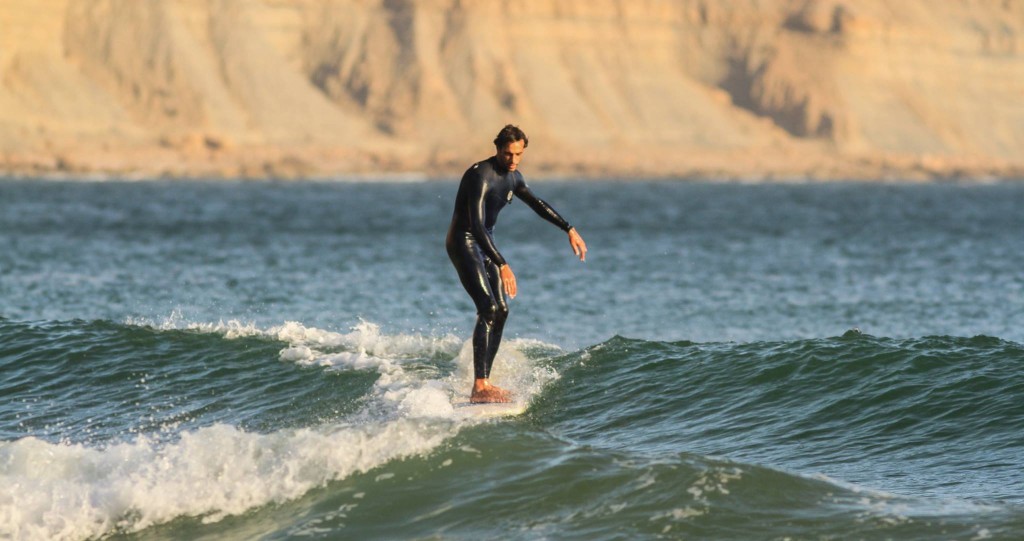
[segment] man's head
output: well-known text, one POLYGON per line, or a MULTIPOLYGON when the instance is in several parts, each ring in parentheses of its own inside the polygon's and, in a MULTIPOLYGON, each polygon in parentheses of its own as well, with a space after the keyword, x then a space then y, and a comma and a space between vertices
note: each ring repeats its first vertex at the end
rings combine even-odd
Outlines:
POLYGON ((496 156, 499 166, 508 171, 515 171, 528 144, 528 139, 525 133, 516 126, 510 124, 503 127, 494 140, 496 151, 496 156))

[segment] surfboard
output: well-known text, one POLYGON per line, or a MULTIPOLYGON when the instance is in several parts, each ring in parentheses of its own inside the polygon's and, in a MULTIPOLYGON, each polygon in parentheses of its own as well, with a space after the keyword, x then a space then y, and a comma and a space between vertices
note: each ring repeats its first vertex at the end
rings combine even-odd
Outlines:
POLYGON ((521 415, 527 408, 527 404, 515 402, 507 403, 493 403, 475 404, 468 401, 461 401, 453 404, 456 418, 476 418, 480 419, 491 418, 495 418, 521 415))

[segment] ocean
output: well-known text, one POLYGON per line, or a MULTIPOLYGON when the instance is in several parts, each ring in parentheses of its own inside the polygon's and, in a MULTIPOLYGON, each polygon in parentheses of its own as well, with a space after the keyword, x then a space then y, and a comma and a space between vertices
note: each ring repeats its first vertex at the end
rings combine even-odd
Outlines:
POLYGON ((590 247, 586 263, 575 260, 564 234, 516 201, 501 214, 495 240, 517 275, 519 288, 492 376, 529 406, 522 416, 467 420, 452 405, 470 389, 473 309, 442 247, 458 179, 419 182, 123 181, 2 179, 0 188, 0 540, 479 539, 544 540, 1024 540, 1024 183, 743 183, 534 180, 530 186, 576 226, 590 247))

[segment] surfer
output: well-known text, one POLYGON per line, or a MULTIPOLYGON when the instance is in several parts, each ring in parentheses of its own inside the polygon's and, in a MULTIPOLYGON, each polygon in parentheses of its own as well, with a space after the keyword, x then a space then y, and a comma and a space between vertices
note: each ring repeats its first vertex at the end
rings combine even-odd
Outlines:
POLYGON ((511 202, 514 195, 523 201, 539 215, 566 232, 575 255, 585 262, 587 248, 581 236, 547 203, 533 194, 517 168, 528 145, 528 138, 522 130, 512 125, 506 125, 493 141, 496 149, 495 155, 470 167, 463 175, 456 197, 453 215, 446 239, 446 249, 463 286, 475 304, 477 315, 472 341, 475 379, 470 399, 473 403, 508 402, 512 399, 507 391, 491 384, 489 378, 492 364, 498 349, 508 312, 505 295, 513 299, 517 293, 516 277, 496 247, 493 238, 493 229, 500 211, 511 202))

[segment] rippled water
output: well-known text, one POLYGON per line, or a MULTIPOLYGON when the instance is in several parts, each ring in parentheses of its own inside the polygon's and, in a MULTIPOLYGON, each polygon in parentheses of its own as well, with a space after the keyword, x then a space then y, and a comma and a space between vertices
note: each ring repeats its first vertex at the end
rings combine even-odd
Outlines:
POLYGON ((690 183, 532 182, 533 188, 576 224, 591 249, 585 264, 574 261, 564 235, 518 203, 503 212, 496 239, 520 281, 494 376, 530 405, 520 417, 480 422, 460 418, 451 405, 468 391, 472 305, 459 287, 442 246, 456 181, 404 184, 172 182, 90 183, 0 180, 0 413, 0 539, 262 539, 468 538, 548 539, 1018 539, 1024 536, 1024 412, 1023 347, 1024 185, 746 185, 690 183))

